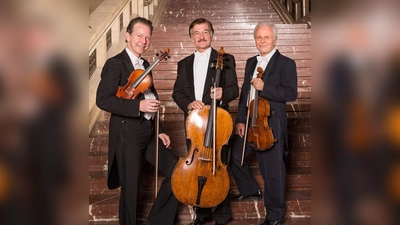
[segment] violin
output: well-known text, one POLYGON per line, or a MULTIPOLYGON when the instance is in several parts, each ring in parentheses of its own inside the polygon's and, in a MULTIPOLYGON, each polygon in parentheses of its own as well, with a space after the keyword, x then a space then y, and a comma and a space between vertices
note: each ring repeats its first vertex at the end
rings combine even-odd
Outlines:
POLYGON ((130 99, 136 99, 138 95, 144 92, 149 89, 152 85, 153 81, 152 76, 148 75, 153 68, 163 59, 167 60, 167 56, 169 59, 169 49, 167 49, 163 52, 161 52, 161 56, 157 52, 156 56, 159 56, 146 70, 138 69, 134 70, 129 76, 127 84, 123 87, 119 86, 117 90, 116 96, 119 98, 130 99))
MULTIPOLYGON (((249 108, 249 115, 251 115, 252 120, 248 132, 247 136, 247 141, 255 150, 262 151, 266 150, 272 147, 276 140, 273 135, 272 128, 268 124, 268 118, 270 115, 270 106, 269 101, 259 96, 259 92, 256 88, 255 97, 250 103, 249 108)), ((264 72, 262 68, 258 66, 257 71, 258 73, 257 78, 262 78, 264 72)))
MULTIPOLYGON (((204 106, 201 110, 197 109, 192 110, 186 119, 186 128, 187 138, 191 140, 191 145, 186 156, 180 158, 176 165, 172 174, 171 180, 172 190, 176 198, 182 203, 203 208, 208 208, 216 206, 225 199, 229 191, 230 182, 229 181, 229 175, 227 171, 227 165, 223 164, 221 160, 221 154, 222 146, 227 144, 233 129, 233 120, 229 113, 222 108, 216 106, 216 98, 214 93, 214 97, 211 105, 204 106)), ((223 68, 223 59, 224 51, 222 47, 218 52, 218 57, 216 65, 217 70, 214 88, 219 86, 220 75, 223 68)))

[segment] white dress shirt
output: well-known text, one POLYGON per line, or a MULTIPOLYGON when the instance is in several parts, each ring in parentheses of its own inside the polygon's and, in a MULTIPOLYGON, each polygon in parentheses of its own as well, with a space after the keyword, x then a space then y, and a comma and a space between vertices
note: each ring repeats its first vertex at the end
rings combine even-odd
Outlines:
MULTIPOLYGON (((263 57, 259 55, 258 57, 257 55, 257 60, 258 62, 252 77, 253 79, 257 77, 258 73, 257 68, 260 67, 265 71, 266 67, 267 66, 270 59, 276 51, 275 47, 272 51, 265 56, 263 57)), ((256 89, 255 89, 252 84, 251 86, 249 98, 247 104, 248 107, 249 105, 249 104, 255 97, 255 93, 256 89)))
POLYGON ((204 87, 207 74, 208 67, 211 50, 211 47, 205 51, 201 53, 197 52, 196 50, 195 55, 193 68, 194 80, 195 97, 196 99, 201 101, 203 97, 204 87))

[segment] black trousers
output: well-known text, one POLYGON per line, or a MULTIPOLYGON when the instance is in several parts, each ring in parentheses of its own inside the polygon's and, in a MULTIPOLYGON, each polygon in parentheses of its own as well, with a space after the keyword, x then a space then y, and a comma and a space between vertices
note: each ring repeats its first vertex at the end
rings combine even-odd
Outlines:
POLYGON ((215 221, 217 223, 226 223, 230 220, 231 216, 231 211, 229 195, 225 198, 225 200, 215 207, 214 211, 213 212, 213 208, 195 208, 196 212, 196 216, 197 218, 201 218, 212 217, 215 221))
MULTIPOLYGON (((274 143, 273 147, 265 151, 257 151, 256 154, 260 172, 264 181, 264 203, 267 213, 267 219, 274 221, 282 221, 284 218, 286 208, 285 203, 286 169, 284 158, 284 141, 282 129, 274 129, 274 136, 278 141, 274 143)), ((234 134, 231 145, 231 157, 230 168, 235 180, 241 195, 246 196, 256 192, 260 188, 252 174, 248 163, 244 159, 243 166, 240 165, 242 156, 243 140, 240 136, 234 134)), ((254 149, 246 143, 245 154, 246 158, 254 149)), ((281 128, 279 124, 275 127, 281 128)))
MULTIPOLYGON (((140 123, 133 123, 130 121, 123 121, 119 135, 119 145, 116 154, 118 166, 118 170, 121 187, 121 192, 119 208, 119 213, 120 225, 133 225, 137 224, 138 201, 140 192, 140 175, 142 155, 150 164, 154 165, 155 155, 155 143, 154 124, 152 120, 143 119, 140 123)), ((177 161, 177 157, 170 150, 166 148, 160 139, 159 144, 159 170, 165 177, 161 185, 156 199, 148 216, 147 223, 153 225, 172 225, 174 221, 175 216, 179 203, 173 194, 171 188, 171 175, 174 167, 177 161)))

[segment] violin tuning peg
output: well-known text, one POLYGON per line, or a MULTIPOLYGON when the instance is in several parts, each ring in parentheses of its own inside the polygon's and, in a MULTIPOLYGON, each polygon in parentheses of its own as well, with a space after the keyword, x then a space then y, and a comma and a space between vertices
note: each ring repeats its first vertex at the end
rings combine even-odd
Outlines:
POLYGON ((159 56, 158 52, 157 54, 156 52, 156 56, 159 56))
POLYGON ((170 58, 172 56, 169 55, 166 57, 170 58))

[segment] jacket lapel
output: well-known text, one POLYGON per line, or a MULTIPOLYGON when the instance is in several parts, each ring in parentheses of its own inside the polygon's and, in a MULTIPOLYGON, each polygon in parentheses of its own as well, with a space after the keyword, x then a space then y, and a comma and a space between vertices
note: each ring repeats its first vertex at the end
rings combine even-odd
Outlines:
POLYGON ((128 76, 128 78, 130 74, 134 69, 134 68, 128 54, 125 49, 121 52, 121 56, 123 60, 126 71, 127 69, 128 76))
POLYGON ((185 62, 186 66, 185 64, 186 72, 187 84, 189 88, 191 96, 193 96, 193 99, 195 99, 194 84, 194 75, 193 70, 194 58, 194 54, 193 54, 189 56, 185 62))
MULTIPOLYGON (((249 78, 248 76, 249 82, 250 82, 252 79, 252 77, 256 68, 258 61, 257 63, 257 59, 258 58, 254 57, 249 62, 250 65, 246 74, 248 74, 249 78)), ((249 92, 251 86, 250 83, 248 83, 247 88, 246 86, 247 92, 248 94, 248 90, 249 92)))
POLYGON ((274 66, 275 63, 277 59, 280 54, 280 53, 277 49, 276 51, 271 58, 268 63, 266 68, 264 72, 263 79, 265 82, 266 80, 266 79, 274 66))
POLYGON ((210 99, 210 88, 212 87, 213 83, 214 80, 215 82, 216 70, 210 67, 209 65, 211 65, 217 58, 218 54, 216 50, 212 48, 210 56, 208 65, 206 78, 203 91, 203 102, 208 102, 204 100, 206 99, 210 99))

